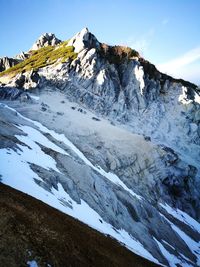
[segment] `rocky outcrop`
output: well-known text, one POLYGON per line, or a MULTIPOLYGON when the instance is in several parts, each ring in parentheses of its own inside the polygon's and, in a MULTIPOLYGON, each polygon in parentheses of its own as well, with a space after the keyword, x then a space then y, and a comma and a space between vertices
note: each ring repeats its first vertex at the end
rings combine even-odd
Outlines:
POLYGON ((27 59, 30 55, 31 54, 27 52, 23 52, 23 50, 21 53, 15 56, 15 59, 18 59, 23 61, 23 60, 27 59))
POLYGON ((41 35, 38 40, 34 43, 30 50, 37 50, 43 47, 51 45, 52 46, 54 46, 60 43, 62 41, 57 38, 56 37, 54 34, 50 33, 46 33, 42 35, 41 35))
POLYGON ((7 100, 15 100, 17 99, 22 101, 31 100, 30 96, 26 93, 25 94, 24 90, 12 87, 10 88, 1 88, 0 86, 0 99, 7 100))
POLYGON ((74 46, 75 50, 73 50, 77 53, 78 53, 85 49, 89 49, 96 48, 96 49, 100 48, 100 44, 96 38, 93 34, 89 32, 88 28, 84 28, 81 32, 77 33, 73 38, 72 37, 68 43, 69 46, 74 46))
POLYGON ((24 73, 25 74, 21 73, 17 74, 14 78, 11 79, 7 85, 8 87, 21 88, 25 89, 34 88, 38 86, 40 80, 40 76, 38 75, 37 71, 31 70, 31 71, 24 73))
POLYGON ((0 58, 0 72, 1 72, 10 68, 11 67, 15 66, 17 64, 22 60, 14 58, 2 57, 4 58, 0 58))

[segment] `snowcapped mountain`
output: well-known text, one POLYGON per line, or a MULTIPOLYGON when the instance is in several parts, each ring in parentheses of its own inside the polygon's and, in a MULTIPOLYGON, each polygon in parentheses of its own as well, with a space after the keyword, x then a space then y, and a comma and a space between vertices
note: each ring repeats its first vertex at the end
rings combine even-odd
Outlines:
POLYGON ((34 44, 40 44, 35 51, 29 51, 28 57, 18 64, 0 73, 1 86, 0 91, 0 176, 3 183, 28 194, 85 223, 103 233, 108 234, 122 243, 130 250, 143 257, 163 266, 200 266, 200 106, 200 94, 196 85, 183 80, 178 80, 161 73, 150 63, 142 58, 137 51, 127 47, 106 45, 99 42, 96 37, 85 28, 68 41, 56 42, 57 38, 53 35, 48 35, 51 40, 47 42, 40 39, 34 44))

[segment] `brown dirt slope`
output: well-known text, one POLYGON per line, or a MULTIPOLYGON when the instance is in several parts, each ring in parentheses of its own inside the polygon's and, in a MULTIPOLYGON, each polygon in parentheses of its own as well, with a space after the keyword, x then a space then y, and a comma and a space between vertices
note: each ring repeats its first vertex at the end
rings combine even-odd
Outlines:
POLYGON ((122 246, 117 242, 109 237, 103 235, 84 224, 31 197, 25 194, 0 183, 0 266, 5 267, 19 267, 28 266, 27 261, 35 260, 39 267, 47 266, 58 267, 108 267, 112 266, 119 267, 152 267, 158 266, 132 253, 122 246))

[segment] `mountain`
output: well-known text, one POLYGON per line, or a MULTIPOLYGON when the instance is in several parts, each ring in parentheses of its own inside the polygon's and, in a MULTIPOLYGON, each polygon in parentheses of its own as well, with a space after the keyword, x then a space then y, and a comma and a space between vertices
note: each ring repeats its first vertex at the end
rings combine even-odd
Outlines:
POLYGON ((34 51, 29 51, 30 56, 18 64, 0 73, 0 96, 1 100, 0 109, 0 174, 3 183, 28 194, 104 233, 108 234, 122 243, 130 250, 143 257, 163 266, 198 266, 200 262, 200 127, 200 95, 198 87, 190 82, 174 78, 160 72, 149 62, 140 56, 138 52, 128 47, 112 46, 99 42, 96 37, 85 28, 69 40, 53 45, 44 46, 34 51))

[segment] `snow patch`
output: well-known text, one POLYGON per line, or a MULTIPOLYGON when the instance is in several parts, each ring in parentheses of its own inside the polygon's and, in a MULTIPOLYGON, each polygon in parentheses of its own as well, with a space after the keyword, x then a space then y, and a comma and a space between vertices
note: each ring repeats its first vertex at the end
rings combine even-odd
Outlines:
POLYGON ((159 248, 163 255, 167 260, 169 264, 170 267, 177 267, 177 264, 180 264, 180 266, 185 267, 193 267, 194 265, 187 264, 189 263, 185 261, 185 262, 177 257, 173 254, 169 253, 170 252, 166 249, 165 248, 161 243, 162 242, 159 242, 154 236, 154 239, 156 242, 159 248))
POLYGON ((187 87, 182 86, 182 95, 181 93, 178 99, 178 101, 185 105, 187 105, 191 103, 193 101, 190 99, 188 99, 187 94, 187 87))
POLYGON ((39 101, 40 97, 30 94, 28 95, 34 100, 39 101))
POLYGON ((200 104, 200 94, 199 96, 196 92, 195 95, 194 99, 196 103, 200 104))
POLYGON ((103 70, 101 70, 97 76, 96 80, 97 78, 97 82, 100 86, 101 85, 104 83, 105 79, 105 71, 103 70))
POLYGON ((200 223, 199 223, 194 219, 191 217, 186 213, 178 209, 174 209, 167 204, 166 203, 164 204, 160 203, 160 206, 164 209, 171 215, 175 218, 178 219, 178 220, 183 222, 199 233, 200 233, 200 223))
POLYGON ((142 77, 144 77, 144 73, 143 68, 142 66, 136 66, 135 69, 135 74, 136 78, 139 82, 140 90, 142 96, 143 94, 143 90, 145 86, 144 82, 144 78, 142 77))
POLYGON ((176 226, 175 225, 171 223, 171 226, 173 230, 177 232, 177 233, 186 244, 190 250, 195 256, 196 254, 197 260, 197 266, 200 266, 200 241, 198 242, 195 241, 186 234, 176 226))
MULTIPOLYGON (((196 263, 197 265, 195 266, 200 266, 200 241, 198 242, 195 241, 179 228, 169 220, 162 214, 160 215, 169 223, 171 227, 180 237, 185 243, 192 253, 192 254, 196 256, 197 261, 196 263)), ((187 265, 185 266, 190 266, 191 265, 187 265)), ((182 265, 180 266, 184 266, 185 265, 182 265)), ((184 258, 186 258, 185 256, 184 258)), ((192 266, 194 266, 193 264, 192 266)))

